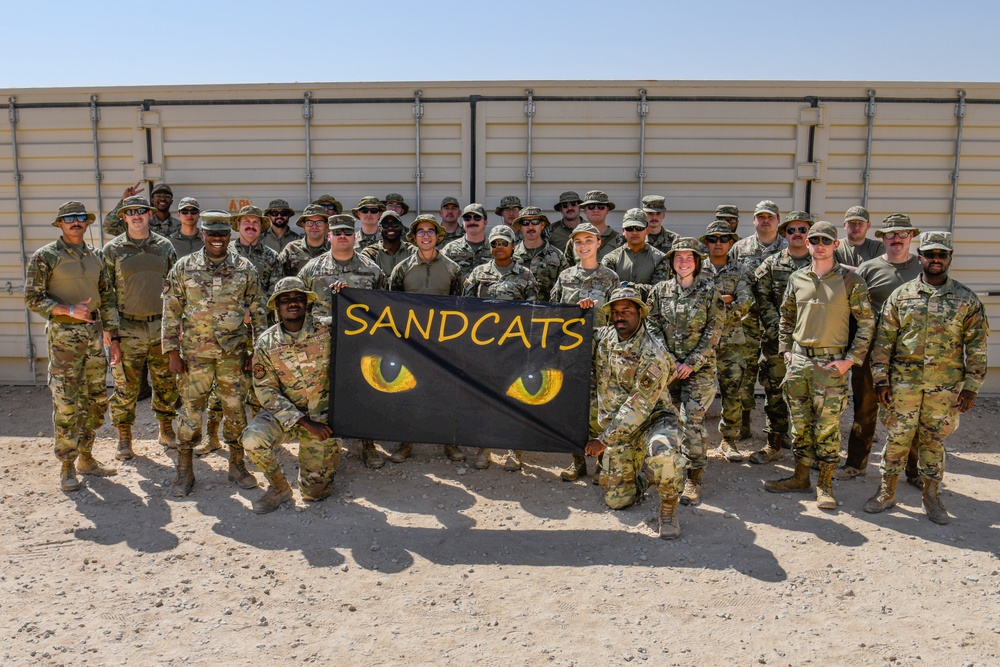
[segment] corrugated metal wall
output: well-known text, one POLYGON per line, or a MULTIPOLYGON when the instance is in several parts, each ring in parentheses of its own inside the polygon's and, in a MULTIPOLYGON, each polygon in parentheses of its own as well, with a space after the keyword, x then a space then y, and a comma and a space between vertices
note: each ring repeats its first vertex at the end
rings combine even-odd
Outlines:
MULTIPOLYGON (((491 211, 504 195, 515 194, 549 211, 562 190, 604 189, 618 205, 612 225, 646 193, 668 196, 668 227, 687 235, 702 231, 719 203, 736 203, 744 212, 740 231, 752 233, 750 210, 762 198, 775 199, 784 211, 799 207, 839 224, 844 210, 863 201, 868 128, 868 90, 875 89, 868 207, 876 221, 894 211, 908 212, 925 230, 950 227, 959 118, 958 89, 966 90, 955 216, 956 278, 980 291, 1000 291, 1000 234, 991 222, 1000 206, 1000 85, 868 83, 475 82, 471 83, 262 85, 258 86, 16 90, 5 91, 17 120, 0 133, 0 382, 31 382, 45 377, 44 323, 32 314, 29 327, 37 361, 33 375, 27 346, 19 217, 22 221, 27 255, 57 235, 50 222, 60 202, 79 198, 96 211, 98 202, 91 96, 96 96, 102 214, 112 207, 125 187, 140 181, 170 183, 176 198, 195 195, 205 207, 229 208, 283 196, 297 209, 321 194, 335 194, 348 208, 366 194, 403 193, 415 215, 418 196, 423 211, 436 211, 443 196, 480 201, 491 211), (17 196, 13 139, 17 142, 20 202, 17 196), (532 112, 529 186, 528 109, 532 112), (533 108, 526 105, 526 90, 532 90, 533 108)), ((1000 297, 984 296, 991 317, 1000 318, 1000 297)), ((1000 340, 991 343, 991 363, 1000 365, 1000 340)), ((1000 391, 1000 378, 995 373, 988 388, 1000 391)), ((101 242, 99 225, 92 226, 93 243, 101 242)))

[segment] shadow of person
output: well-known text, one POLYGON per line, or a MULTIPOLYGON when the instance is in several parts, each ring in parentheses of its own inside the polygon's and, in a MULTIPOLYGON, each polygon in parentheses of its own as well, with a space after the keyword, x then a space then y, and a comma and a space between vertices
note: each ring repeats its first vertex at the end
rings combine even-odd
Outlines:
MULTIPOLYGON (((71 494, 77 510, 95 525, 76 529, 74 533, 77 539, 105 546, 124 542, 130 548, 138 552, 157 553, 174 549, 180 544, 177 536, 165 528, 171 521, 171 509, 160 495, 154 492, 141 497, 132 492, 126 485, 116 482, 114 477, 106 478, 87 476, 81 489, 71 494)), ((140 486, 148 486, 144 481, 140 486)))

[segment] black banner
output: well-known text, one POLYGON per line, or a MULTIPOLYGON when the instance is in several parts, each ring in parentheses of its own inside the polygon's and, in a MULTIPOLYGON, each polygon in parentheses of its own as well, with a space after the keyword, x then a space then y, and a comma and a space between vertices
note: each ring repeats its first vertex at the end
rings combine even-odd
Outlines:
POLYGON ((535 451, 581 453, 588 438, 592 313, 573 306, 344 288, 334 298, 332 340, 330 425, 337 436, 535 451))

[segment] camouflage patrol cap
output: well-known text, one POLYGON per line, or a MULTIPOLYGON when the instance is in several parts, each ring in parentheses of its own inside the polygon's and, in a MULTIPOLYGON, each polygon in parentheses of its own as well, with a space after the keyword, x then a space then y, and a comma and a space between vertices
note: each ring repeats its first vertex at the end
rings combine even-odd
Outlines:
POLYGON ((803 211, 792 211, 785 215, 782 223, 778 227, 777 231, 779 235, 784 235, 788 225, 793 222, 805 222, 811 227, 814 222, 814 219, 812 215, 803 211))
POLYGON ((294 209, 292 209, 287 201, 283 199, 273 199, 268 204, 265 210, 268 211, 276 210, 285 212, 289 216, 295 215, 294 209))
POLYGON ((910 231, 914 236, 920 233, 920 230, 912 225, 911 220, 908 215, 901 213, 894 213, 887 216, 883 219, 881 228, 875 231, 875 237, 880 238, 887 232, 910 231))
POLYGON ((518 196, 511 195, 502 197, 500 204, 496 207, 495 212, 497 215, 501 215, 503 210, 507 208, 516 207, 520 210, 522 206, 521 202, 518 196))
POLYGON ((715 214, 716 218, 739 218, 739 208, 735 205, 728 204, 718 205, 715 214))
POLYGON ((609 197, 605 192, 596 190, 592 191, 587 191, 585 199, 581 204, 581 206, 586 206, 590 204, 605 204, 608 208, 609 211, 615 209, 615 204, 610 201, 609 197))
POLYGON ((648 226, 648 220, 643 210, 638 208, 631 208, 626 211, 623 218, 622 229, 631 228, 646 229, 648 226))
POLYGON ((310 204, 323 206, 321 205, 325 203, 330 204, 334 207, 336 215, 343 213, 343 204, 330 194, 325 194, 312 202, 310 204))
POLYGON ((943 231, 926 231, 921 236, 918 251, 922 253, 925 250, 929 250, 938 249, 953 252, 953 238, 952 233, 943 231))
POLYGON ((356 225, 359 221, 354 216, 347 214, 338 214, 329 217, 327 221, 329 226, 329 231, 333 231, 335 229, 349 229, 353 231, 356 230, 356 225))
POLYGON ((124 199, 118 213, 119 218, 123 219, 127 209, 132 209, 141 208, 149 211, 154 210, 147 198, 141 195, 134 195, 124 199))
POLYGON ((807 236, 809 238, 825 237, 833 241, 838 241, 838 231, 836 226, 827 221, 818 221, 811 226, 807 236))
POLYGON ((512 228, 504 224, 499 224, 491 230, 488 237, 488 241, 491 242, 498 238, 502 238, 512 244, 516 242, 516 234, 512 228))
POLYGON ((316 293, 308 289, 300 278, 293 276, 281 278, 275 286, 275 290, 268 300, 267 305, 268 310, 276 310, 276 305, 277 297, 282 294, 296 292, 305 294, 307 298, 307 307, 311 305, 316 301, 318 297, 316 293))
POLYGON ((469 214, 476 214, 482 216, 485 220, 487 217, 487 213, 484 206, 479 203, 471 203, 464 208, 462 212, 462 216, 469 214))
POLYGON ((858 220, 866 222, 870 222, 869 212, 863 206, 853 206, 846 211, 844 217, 844 222, 858 220))
POLYGON ((577 225, 570 234, 570 239, 580 234, 590 234, 600 238, 600 231, 592 224, 588 222, 582 222, 577 225))
POLYGON ((754 210, 754 216, 755 216, 761 213, 769 213, 776 216, 780 215, 778 206, 774 201, 768 200, 763 200, 757 204, 754 210))
POLYGON ((439 209, 444 209, 447 205, 451 205, 460 206, 458 199, 451 196, 447 196, 442 199, 440 204, 439 209))
POLYGON ((402 220, 401 216, 394 211, 390 210, 385 210, 381 215, 379 219, 379 224, 382 225, 384 221, 390 219, 394 220, 402 225, 402 220))
POLYGON ((96 218, 95 214, 87 212, 85 205, 81 202, 72 200, 64 203, 58 208, 57 215, 51 226, 58 227, 62 217, 69 215, 86 215, 88 224, 94 222, 96 218))
POLYGON ((296 225, 304 228, 303 220, 312 217, 322 217, 326 222, 330 216, 320 204, 313 203, 305 207, 302 213, 296 221, 296 225))
POLYGON ((728 236, 734 241, 739 240, 739 235, 735 232, 731 231, 730 225, 727 221, 716 219, 709 224, 704 235, 698 238, 701 243, 705 244, 707 236, 728 236))
POLYGON ((674 241, 670 248, 665 254, 668 259, 673 257, 674 254, 679 251, 690 251, 704 260, 707 256, 707 250, 698 239, 691 237, 680 237, 674 241))
POLYGON ((193 197, 185 197, 180 200, 178 207, 178 211, 187 208, 195 208, 200 211, 201 207, 197 199, 193 197))
POLYGON ((162 192, 162 193, 169 194, 172 198, 173 194, 171 187, 165 183, 161 183, 154 186, 150 192, 150 197, 162 192))
POLYGON ((391 193, 386 195, 386 196, 382 203, 385 207, 391 202, 398 204, 402 209, 402 216, 409 212, 409 207, 401 194, 395 193, 391 193))
POLYGON ((202 212, 199 221, 198 227, 200 231, 220 231, 231 232, 232 230, 230 218, 232 217, 229 212, 217 209, 209 209, 202 212))
POLYGON ((582 200, 578 193, 574 191, 566 191, 561 194, 557 203, 553 207, 555 211, 561 211, 566 204, 574 204, 578 205, 582 200))
POLYGON ((647 317, 649 313, 649 308, 643 300, 638 290, 630 286, 622 286, 613 290, 607 302, 600 307, 603 313, 610 315, 611 308, 613 303, 624 300, 631 301, 638 307, 641 319, 647 317))
POLYGON ((540 218, 546 226, 549 224, 549 220, 539 207, 528 206, 523 208, 519 211, 518 217, 512 222, 514 229, 520 229, 522 226, 522 220, 526 218, 540 218))
POLYGON ((378 208, 380 213, 386 209, 385 204, 376 196, 364 196, 359 201, 355 208, 351 209, 351 213, 356 217, 358 216, 361 208, 378 208))
POLYGON ((233 230, 239 232, 239 221, 242 217, 249 216, 257 217, 260 221, 261 227, 261 233, 265 232, 270 229, 271 225, 270 220, 259 207, 252 205, 247 205, 240 208, 238 212, 230 217, 230 221, 233 230))
POLYGON ((665 197, 660 195, 647 195, 642 198, 641 202, 643 211, 653 212, 657 213, 662 212, 666 212, 666 206, 665 197))
POLYGON ((417 228, 420 223, 431 223, 436 230, 437 236, 437 242, 439 243, 446 237, 447 233, 444 227, 440 224, 435 216, 431 214, 421 214, 414 219, 410 224, 406 239, 411 242, 415 242, 417 228))

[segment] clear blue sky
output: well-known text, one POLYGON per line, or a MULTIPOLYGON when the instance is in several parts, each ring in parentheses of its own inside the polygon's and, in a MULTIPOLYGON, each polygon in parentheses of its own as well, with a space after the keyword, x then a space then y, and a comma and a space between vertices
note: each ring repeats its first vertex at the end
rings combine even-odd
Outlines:
POLYGON ((225 83, 580 79, 942 81, 999 81, 1000 73, 995 46, 1000 4, 994 0, 955 2, 924 0, 837 0, 828 3, 793 0, 693 2, 618 0, 611 2, 578 1, 418 2, 305 2, 301 0, 225 2, 179 0, 167 3, 77 2, 9 2, 3 11, 4 57, 0 88, 225 83))

